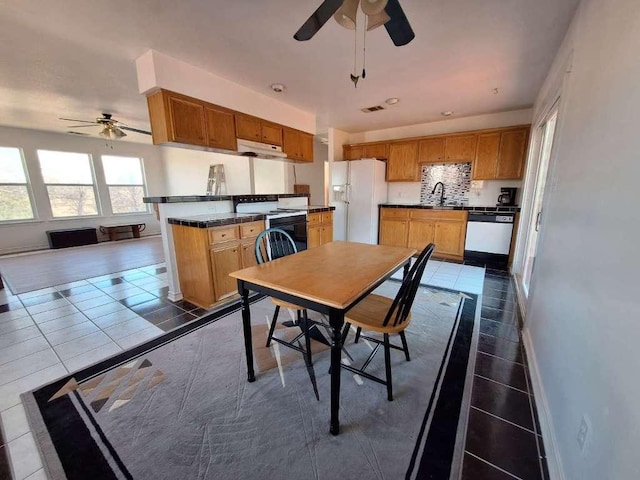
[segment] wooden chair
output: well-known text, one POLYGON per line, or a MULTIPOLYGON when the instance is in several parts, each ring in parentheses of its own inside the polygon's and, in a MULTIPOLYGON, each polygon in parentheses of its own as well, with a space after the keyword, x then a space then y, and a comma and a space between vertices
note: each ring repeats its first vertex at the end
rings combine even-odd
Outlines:
POLYGON ((342 343, 346 340, 351 324, 358 327, 355 343, 357 343, 362 329, 376 332, 383 335, 383 340, 363 335, 362 337, 377 344, 360 369, 342 363, 340 367, 387 386, 388 401, 393 401, 392 380, 390 358, 390 348, 404 351, 406 360, 411 361, 404 331, 412 320, 410 311, 426 264, 435 248, 435 244, 429 244, 420 254, 404 279, 395 299, 374 294, 370 294, 345 314, 345 325, 342 334, 342 343), (384 380, 365 372, 365 370, 379 349, 382 344, 384 348, 386 377, 384 380), (389 336, 396 333, 400 336, 402 347, 390 343, 389 336))
MULTIPOLYGON (((269 347, 272 340, 302 353, 308 369, 312 367, 312 359, 310 330, 315 327, 317 322, 309 320, 306 308, 278 299, 270 298, 275 305, 275 309, 265 347, 269 347), (274 331, 281 307, 295 311, 297 318, 296 322, 286 326, 299 326, 302 332, 289 342, 273 336, 274 331), (304 335, 305 347, 303 348, 296 343, 304 335)), ((278 259, 291 254, 298 253, 295 243, 288 233, 278 228, 270 228, 260 233, 255 242, 255 254, 258 264, 278 259)), ((320 399, 313 375, 312 380, 316 397, 320 399)))

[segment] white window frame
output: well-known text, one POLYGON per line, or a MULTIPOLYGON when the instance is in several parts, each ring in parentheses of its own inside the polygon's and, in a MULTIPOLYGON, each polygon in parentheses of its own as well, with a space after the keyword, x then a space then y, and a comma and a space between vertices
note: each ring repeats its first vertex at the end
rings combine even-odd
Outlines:
POLYGON ((144 165, 144 161, 143 157, 132 155, 116 155, 109 154, 105 155, 101 155, 100 159, 106 188, 111 208, 111 215, 116 216, 122 216, 141 215, 150 213, 150 205, 145 203, 145 211, 129 212, 118 213, 114 212, 112 196, 110 187, 124 187, 141 186, 143 191, 143 197, 147 197, 147 183, 144 165), (104 158, 107 157, 135 158, 138 160, 142 179, 142 184, 113 184, 108 182, 106 172, 104 158))
POLYGON ((3 148, 15 149, 18 150, 26 183, 12 183, 0 182, 0 186, 25 186, 29 200, 32 214, 30 218, 3 220, 0 219, 0 224, 6 224, 21 223, 37 221, 39 217, 31 182, 25 159, 24 153, 22 148, 13 146, 0 145, 3 148))
POLYGON ((45 149, 38 149, 36 153, 38 160, 39 167, 42 169, 39 152, 44 151, 49 151, 58 153, 62 153, 86 155, 89 165, 92 180, 92 184, 74 183, 49 183, 44 179, 44 175, 42 175, 42 179, 50 209, 51 218, 53 221, 60 220, 95 218, 102 216, 102 212, 99 194, 97 187, 97 181, 95 173, 94 162, 91 154, 86 152, 81 152, 62 150, 52 150, 44 148, 45 149), (54 214, 53 207, 49 193, 48 186, 54 186, 63 187, 68 186, 72 187, 83 186, 91 186, 94 193, 96 208, 96 214, 63 216, 57 216, 54 214))

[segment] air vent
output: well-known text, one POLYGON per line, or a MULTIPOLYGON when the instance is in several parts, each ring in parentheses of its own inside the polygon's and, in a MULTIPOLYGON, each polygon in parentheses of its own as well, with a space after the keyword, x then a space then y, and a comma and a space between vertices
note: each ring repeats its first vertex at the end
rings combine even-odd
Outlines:
POLYGON ((386 108, 380 105, 376 105, 378 106, 369 107, 361 109, 362 112, 367 113, 383 110, 386 108))

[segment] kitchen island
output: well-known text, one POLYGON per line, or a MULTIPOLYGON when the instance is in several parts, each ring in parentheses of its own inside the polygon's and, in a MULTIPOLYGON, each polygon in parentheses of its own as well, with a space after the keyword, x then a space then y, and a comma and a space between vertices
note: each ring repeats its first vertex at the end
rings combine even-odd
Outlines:
MULTIPOLYGON (((161 224, 162 241, 166 264, 169 289, 168 298, 174 302, 184 299, 206 309, 233 294, 236 289, 235 281, 231 283, 227 273, 254 263, 252 246, 258 233, 264 229, 266 215, 261 213, 235 213, 235 205, 241 200, 246 201, 249 195, 201 196, 184 196, 146 197, 144 202, 153 204, 161 224)), ((278 207, 299 210, 307 214, 309 222, 317 216, 327 219, 333 207, 308 205, 308 194, 277 194, 278 207)), ((310 235, 315 227, 309 225, 310 235)), ((330 228, 324 223, 321 228, 330 228)))

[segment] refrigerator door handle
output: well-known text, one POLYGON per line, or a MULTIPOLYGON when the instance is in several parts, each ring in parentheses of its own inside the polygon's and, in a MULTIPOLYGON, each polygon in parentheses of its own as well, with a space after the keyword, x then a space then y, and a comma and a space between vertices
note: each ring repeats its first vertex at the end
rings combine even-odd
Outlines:
POLYGON ((350 184, 346 184, 345 187, 345 192, 344 203, 348 205, 350 202, 350 198, 351 186, 350 184))

